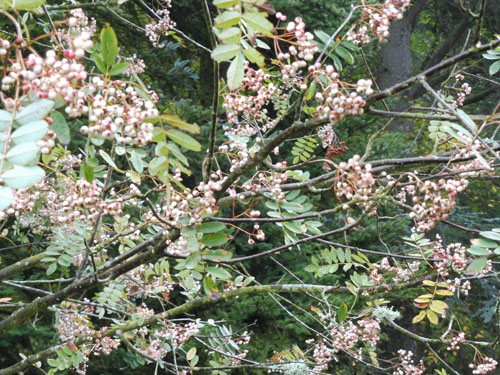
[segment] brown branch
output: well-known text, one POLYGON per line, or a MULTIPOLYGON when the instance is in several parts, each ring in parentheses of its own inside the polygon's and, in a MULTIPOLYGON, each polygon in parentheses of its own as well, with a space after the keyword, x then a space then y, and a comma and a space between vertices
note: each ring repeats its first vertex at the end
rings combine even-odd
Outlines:
POLYGON ((487 44, 478 46, 474 46, 467 50, 441 62, 408 79, 382 91, 369 96, 367 100, 367 106, 368 106, 379 100, 386 98, 406 89, 424 79, 430 77, 443 70, 457 63, 458 62, 485 51, 492 49, 500 45, 500 38, 487 44))

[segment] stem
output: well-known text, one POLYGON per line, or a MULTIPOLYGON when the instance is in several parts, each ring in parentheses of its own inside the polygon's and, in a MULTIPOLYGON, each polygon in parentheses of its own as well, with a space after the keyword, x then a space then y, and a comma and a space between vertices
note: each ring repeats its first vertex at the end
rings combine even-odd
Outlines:
MULTIPOLYGON (((208 154, 206 157, 206 165, 203 169, 204 174, 203 179, 206 184, 209 181, 212 168, 216 138, 216 132, 218 116, 219 88, 220 71, 218 62, 213 59, 213 88, 212 111, 212 120, 210 129, 208 154)), ((211 44, 213 50, 216 48, 216 41, 215 36, 212 30, 213 25, 210 16, 209 8, 207 0, 203 0, 203 13, 211 44)))

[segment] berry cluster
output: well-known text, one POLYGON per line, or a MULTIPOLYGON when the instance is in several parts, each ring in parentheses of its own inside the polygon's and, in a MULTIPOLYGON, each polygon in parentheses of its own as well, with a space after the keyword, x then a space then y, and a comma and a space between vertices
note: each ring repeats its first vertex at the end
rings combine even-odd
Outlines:
POLYGON ((457 272, 462 272, 466 267, 468 263, 468 259, 466 256, 466 247, 459 243, 454 243, 449 245, 445 248, 439 235, 436 235, 432 252, 431 258, 442 260, 434 264, 436 265, 438 274, 443 277, 447 277, 452 269, 457 272))
MULTIPOLYGON (((312 373, 315 374, 319 374, 323 371, 328 370, 328 363, 332 361, 334 357, 334 354, 332 350, 326 346, 326 345, 322 340, 314 345, 313 355, 313 359, 315 363, 312 373)), ((306 342, 309 343, 309 341, 306 342)))
POLYGON ((314 59, 314 54, 319 51, 317 44, 315 43, 313 34, 305 31, 305 24, 301 18, 297 17, 294 22, 289 22, 286 28, 287 33, 282 36, 285 38, 289 38, 293 42, 286 53, 279 52, 277 56, 279 60, 284 61, 281 65, 281 75, 284 82, 286 82, 300 75, 300 70, 308 65, 308 63, 314 59), (290 62, 293 57, 294 62, 290 62))
POLYGON ((391 21, 403 18, 403 13, 407 10, 410 4, 410 0, 386 0, 384 4, 370 5, 362 5, 361 7, 363 15, 356 30, 354 27, 347 34, 347 39, 356 45, 367 44, 370 42, 369 31, 381 42, 388 38, 390 34, 389 30, 391 21))
POLYGON ((159 43, 161 36, 166 34, 170 30, 176 26, 176 24, 170 17, 170 13, 169 8, 171 8, 171 0, 161 0, 160 2, 162 3, 163 9, 157 11, 156 13, 160 19, 153 21, 145 26, 146 31, 146 35, 149 39, 153 46, 158 48, 162 48, 165 46, 159 43))
POLYGON ((0 56, 2 56, 6 55, 8 51, 7 51, 10 47, 10 43, 8 40, 0 38, 0 56))
POLYGON ((464 179, 440 179, 437 183, 429 180, 424 182, 419 179, 409 176, 410 182, 415 182, 417 188, 406 188, 406 191, 412 196, 413 205, 412 212, 410 212, 410 217, 415 220, 415 229, 420 232, 426 232, 434 228, 438 222, 447 219, 456 204, 456 195, 460 192, 464 191, 468 185, 468 180, 464 179))
MULTIPOLYGON (((159 113, 153 101, 145 99, 139 95, 138 91, 134 87, 122 82, 113 82, 108 86, 104 81, 97 77, 93 77, 93 85, 90 90, 95 96, 86 98, 91 102, 91 112, 89 116, 89 126, 85 125, 80 128, 82 133, 92 138, 116 139, 119 144, 130 144, 136 146, 143 146, 151 142, 153 135, 154 125, 146 120, 157 117, 159 113)), ((75 115, 70 112, 69 115, 75 115)))
POLYGON ((457 334, 452 336, 450 340, 449 338, 448 345, 448 347, 446 348, 448 351, 461 349, 460 348, 461 344, 463 344, 465 340, 465 333, 463 332, 458 332, 457 334))
POLYGON ((266 104, 275 96, 278 90, 276 86, 271 81, 265 86, 265 82, 269 80, 270 76, 261 69, 255 70, 247 65, 245 69, 245 74, 242 85, 238 93, 230 93, 224 96, 224 102, 223 107, 226 111, 228 122, 234 124, 238 124, 238 115, 243 115, 259 121, 267 118, 266 113, 263 109, 266 104), (245 95, 241 92, 249 92, 256 93, 253 95, 245 95))
POLYGON ((412 351, 401 350, 398 351, 400 362, 397 367, 392 374, 395 375, 423 375, 425 370, 424 366, 423 361, 420 361, 418 365, 414 365, 413 355, 412 351))
POLYGON ((446 281, 449 287, 449 290, 453 292, 454 293, 458 291, 458 292, 462 293, 466 296, 468 295, 471 288, 471 284, 469 280, 463 281, 458 278, 453 279, 455 280, 448 280, 446 281))
MULTIPOLYGON (((471 94, 472 88, 467 82, 464 82, 459 89, 456 89, 457 93, 457 97, 453 102, 453 106, 456 107, 463 106, 465 100, 467 96, 471 94)), ((457 83, 464 80, 464 75, 460 74, 459 74, 455 77, 456 79, 456 83, 457 83)))
POLYGON ((469 367, 474 370, 471 372, 475 375, 483 375, 495 370, 498 363, 497 361, 489 357, 483 357, 481 363, 477 364, 478 363, 470 364, 469 367))
POLYGON ((354 116, 364 114, 365 99, 360 95, 364 93, 368 95, 373 93, 371 80, 360 79, 356 84, 348 84, 340 80, 338 74, 332 65, 328 65, 325 69, 315 69, 313 73, 315 77, 323 77, 328 80, 327 86, 318 78, 317 81, 323 91, 316 94, 315 98, 318 104, 316 109, 318 118, 329 119, 333 124, 344 119, 348 116, 354 116), (351 85, 351 91, 348 89, 351 85))
MULTIPOLYGON (((347 161, 349 162, 341 162, 338 167, 338 175, 335 192, 338 199, 342 201, 343 197, 349 201, 354 201, 359 205, 364 208, 370 207, 369 198, 373 196, 376 191, 374 188, 375 181, 376 181, 372 174, 372 168, 370 164, 365 164, 362 168, 360 164, 360 155, 356 155, 347 161)), ((346 210, 349 206, 345 204, 346 210)))

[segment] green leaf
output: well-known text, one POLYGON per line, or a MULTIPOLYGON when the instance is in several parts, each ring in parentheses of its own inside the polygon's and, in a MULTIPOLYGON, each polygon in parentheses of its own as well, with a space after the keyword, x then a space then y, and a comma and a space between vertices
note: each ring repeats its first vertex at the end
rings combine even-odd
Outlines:
POLYGON ((187 353, 186 356, 186 360, 189 361, 190 361, 195 357, 197 349, 195 348, 197 347, 195 347, 191 348, 187 353))
MULTIPOLYGON (((223 41, 224 44, 229 44, 234 43, 239 44, 241 37, 241 32, 240 28, 234 27, 230 27, 232 28, 225 29, 221 32, 219 32, 218 37, 219 39, 223 41)), ((214 30, 218 30, 215 27, 214 30)))
POLYGON ((14 144, 18 144, 30 141, 35 142, 39 140, 45 136, 48 129, 48 125, 46 121, 41 120, 39 121, 34 121, 22 126, 11 134, 11 139, 14 144))
POLYGON ((159 117, 164 121, 167 122, 169 125, 194 134, 198 134, 200 133, 200 129, 198 125, 185 122, 176 115, 174 114, 163 114, 159 117))
POLYGON ((426 314, 429 321, 433 324, 438 324, 438 318, 437 314, 433 311, 429 309, 427 311, 426 309, 426 314))
POLYGON ((130 158, 133 167, 138 173, 142 173, 144 169, 144 163, 139 153, 134 150, 131 155, 131 160, 130 158))
POLYGON ((117 167, 115 163, 111 157, 107 152, 100 148, 99 153, 108 164, 109 165, 114 169, 119 172, 124 173, 124 171, 123 171, 117 167))
POLYGON ((38 161, 40 153, 40 149, 35 142, 24 142, 13 147, 9 149, 6 155, 6 158, 10 163, 23 166, 29 166, 34 164, 38 161))
POLYGON ((101 73, 106 74, 106 67, 104 62, 102 58, 98 54, 94 53, 92 56, 93 61, 94 61, 96 66, 99 70, 101 73))
POLYGON ((245 60, 244 56, 240 51, 231 63, 227 72, 227 81, 229 89, 232 91, 240 87, 243 81, 244 75, 244 64, 245 60))
POLYGON ((305 96, 305 100, 308 101, 312 99, 315 95, 317 87, 316 81, 314 79, 310 84, 306 92, 305 96))
POLYGON ((118 75, 123 73, 124 72, 129 68, 130 64, 127 62, 122 62, 117 64, 116 64, 111 68, 109 72, 110 76, 118 75))
POLYGON ((0 110, 0 131, 8 130, 12 121, 13 114, 4 110, 0 110))
POLYGON ((243 16, 244 19, 250 27, 251 27, 256 31, 261 33, 267 36, 272 36, 273 24, 267 20, 267 13, 261 12, 246 12, 243 16))
POLYGON ((168 137, 181 146, 193 151, 201 151, 202 148, 201 144, 192 137, 187 134, 176 129, 170 129, 165 132, 168 137))
POLYGON ((190 166, 189 165, 188 159, 185 156, 181 151, 177 145, 173 142, 168 142, 167 147, 166 147, 172 154, 177 160, 186 166, 190 166))
POLYGON ((243 52, 245 56, 249 61, 258 65, 259 67, 263 67, 265 64, 265 59, 263 55, 257 50, 251 46, 247 46, 243 51, 243 52))
POLYGON ((102 30, 100 35, 101 47, 101 51, 104 64, 109 68, 115 63, 116 58, 118 54, 118 44, 115 32, 108 23, 102 30))
POLYGON ((495 75, 500 69, 500 60, 492 64, 489 69, 489 74, 491 75, 495 75))
POLYGON ((330 38, 330 35, 329 35, 323 31, 319 30, 315 30, 314 33, 317 38, 324 44, 326 45, 328 42, 330 38))
POLYGON ((11 188, 7 186, 1 186, 0 189, 0 210, 3 210, 10 206, 14 199, 13 193, 11 188))
POLYGON ((20 10, 27 10, 35 8, 40 6, 44 4, 46 0, 13 0, 12 5, 13 8, 20 10))
POLYGON ((348 307, 346 303, 344 302, 338 307, 337 314, 337 319, 339 323, 343 322, 346 318, 348 313, 348 307))
POLYGON ((349 64, 352 65, 354 62, 354 58, 350 52, 346 49, 340 46, 337 46, 334 52, 349 64))
POLYGON ((234 11, 225 11, 214 19, 215 24, 217 28, 228 28, 233 26, 239 23, 240 19, 240 12, 234 11))
POLYGON ((53 122, 49 128, 54 131, 58 139, 61 144, 66 145, 70 143, 71 139, 70 133, 70 129, 66 120, 64 116, 59 112, 53 112, 51 115, 53 122))
POLYGON ((221 9, 224 9, 232 7, 238 5, 240 2, 240 0, 214 0, 213 3, 215 6, 221 9))
POLYGON ((16 189, 23 189, 28 188, 34 185, 44 177, 45 173, 43 169, 37 166, 25 167, 16 165, 11 169, 7 171, 0 176, 5 182, 9 186, 16 189))
POLYGON ((484 258, 479 258, 474 260, 467 268, 467 271, 471 271, 477 273, 479 272, 486 267, 487 262, 487 258, 483 257, 484 258))
POLYGON ((225 235, 227 234, 222 233, 218 232, 220 233, 213 233, 204 235, 201 241, 205 246, 209 247, 213 247, 220 246, 224 244, 228 241, 229 241, 229 236, 225 235))
POLYGON ((215 221, 211 222, 202 223, 200 226, 198 226, 197 230, 202 233, 215 233, 223 231, 226 227, 224 223, 215 221))
POLYGON ((283 222, 283 226, 287 229, 294 233, 301 234, 303 233, 302 229, 300 224, 296 222, 283 222))
POLYGON ((231 278, 231 274, 225 270, 221 268, 215 267, 207 267, 206 269, 207 273, 208 273, 215 278, 221 279, 223 280, 227 280, 231 278))
POLYGON ((88 182, 92 183, 94 179, 94 171, 93 167, 89 165, 85 162, 83 162, 80 167, 80 176, 81 178, 85 178, 88 182))
POLYGON ((240 50, 241 47, 237 44, 221 44, 216 47, 213 51, 211 55, 212 59, 218 62, 227 61, 231 60, 240 50))
POLYGON ((46 99, 42 99, 37 101, 30 104, 26 107, 19 113, 16 115, 15 119, 18 124, 23 125, 27 124, 34 121, 41 120, 48 115, 49 112, 51 111, 55 104, 53 101, 46 99))
POLYGON ((53 262, 55 263, 50 264, 46 271, 46 274, 49 275, 54 274, 57 269, 57 262, 53 262))

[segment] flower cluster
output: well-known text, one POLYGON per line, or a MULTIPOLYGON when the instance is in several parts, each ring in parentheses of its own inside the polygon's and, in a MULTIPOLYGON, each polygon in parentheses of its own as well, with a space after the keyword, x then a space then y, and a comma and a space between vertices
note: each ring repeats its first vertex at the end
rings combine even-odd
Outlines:
POLYGON ((28 213, 32 211, 36 203, 42 195, 42 191, 47 188, 45 186, 47 180, 44 179, 29 189, 17 189, 13 191, 14 198, 13 202, 10 207, 4 210, 0 210, 0 220, 2 220, 9 216, 21 217, 21 213, 28 213))
POLYGON ((146 31, 146 35, 149 39, 153 46, 159 48, 165 47, 159 43, 161 36, 166 34, 170 30, 176 26, 176 24, 170 17, 170 13, 169 8, 171 8, 171 0, 161 0, 162 5, 163 9, 156 11, 159 20, 153 21, 145 26, 146 31))
POLYGON ((367 44, 370 42, 369 31, 381 42, 388 38, 390 34, 389 30, 391 21, 403 18, 403 13, 407 10, 410 4, 410 0, 386 0, 384 4, 376 5, 377 6, 365 5, 361 6, 363 15, 356 30, 355 27, 348 31, 346 38, 356 45, 367 44))
POLYGON ((102 187, 99 187, 96 179, 91 183, 84 179, 79 179, 74 183, 68 179, 65 179, 65 192, 61 194, 57 191, 53 190, 48 192, 46 206, 40 209, 40 214, 49 217, 55 222, 64 223, 68 223, 80 220, 93 225, 100 215, 120 216, 123 213, 122 208, 123 200, 119 198, 112 202, 107 202, 101 198, 102 192, 102 187))
POLYGON ((423 375, 425 370, 424 366, 423 361, 420 361, 418 365, 414 365, 413 354, 411 351, 402 350, 402 349, 398 351, 400 362, 397 367, 393 372, 393 375, 423 375))
POLYGON ((387 257, 384 257, 381 261, 373 265, 373 268, 370 272, 369 277, 372 282, 376 285, 380 285, 384 280, 384 275, 378 272, 382 271, 389 272, 393 272, 397 274, 393 278, 393 282, 396 283, 409 281, 411 276, 415 274, 420 268, 420 263, 416 261, 407 264, 406 268, 401 265, 391 266, 387 257))

